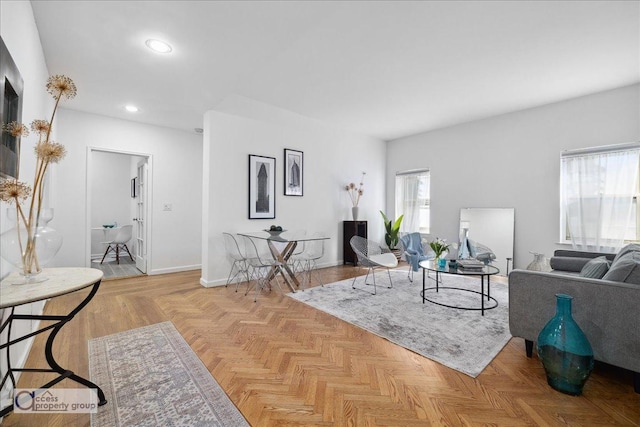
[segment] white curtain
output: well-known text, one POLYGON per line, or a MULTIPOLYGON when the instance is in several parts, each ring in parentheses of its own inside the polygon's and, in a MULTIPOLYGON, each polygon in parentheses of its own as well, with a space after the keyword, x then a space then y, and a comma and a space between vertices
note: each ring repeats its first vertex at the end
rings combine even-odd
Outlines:
POLYGON ((396 200, 400 201, 397 206, 396 218, 403 214, 405 216, 401 225, 401 232, 415 232, 419 231, 420 225, 419 200, 419 190, 420 180, 418 175, 404 175, 396 178, 402 178, 397 180, 396 191, 396 200))
POLYGON ((428 169, 416 170, 396 173, 396 180, 395 214, 397 219, 401 215, 405 215, 401 225, 401 232, 406 233, 416 232, 425 233, 429 233, 430 215, 430 174, 428 169))
POLYGON ((612 151, 604 151, 580 154, 563 154, 561 161, 561 174, 562 180, 561 195, 567 230, 574 248, 587 251, 614 252, 623 246, 626 232, 635 223, 634 212, 634 197, 637 190, 640 152, 640 148, 612 151))

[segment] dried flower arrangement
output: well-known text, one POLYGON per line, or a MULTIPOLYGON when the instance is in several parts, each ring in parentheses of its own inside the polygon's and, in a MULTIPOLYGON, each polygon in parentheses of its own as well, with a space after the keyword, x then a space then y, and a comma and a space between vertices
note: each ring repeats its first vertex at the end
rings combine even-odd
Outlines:
POLYGON ((348 194, 351 200, 353 207, 357 207, 360 199, 363 194, 363 182, 366 172, 362 172, 362 176, 358 188, 354 182, 349 184, 344 187, 348 194))
MULTIPOLYGON (((62 75, 54 75, 49 78, 46 85, 47 91, 55 99, 55 103, 52 115, 49 121, 39 119, 33 120, 30 127, 31 131, 38 134, 38 141, 34 150, 37 159, 33 184, 33 189, 26 183, 18 181, 18 178, 4 179, 0 183, 0 200, 10 203, 15 203, 16 209, 17 227, 24 226, 27 233, 26 242, 22 241, 19 232, 18 236, 22 262, 22 273, 26 276, 37 274, 41 269, 36 252, 36 244, 35 231, 40 219, 45 181, 45 175, 50 164, 57 163, 65 157, 66 151, 64 146, 50 140, 52 126, 61 98, 73 99, 77 92, 75 84, 69 77, 62 75), (21 203, 27 200, 31 195, 31 200, 27 212, 21 207, 21 203)), ((14 137, 29 136, 29 129, 23 124, 15 121, 2 125, 2 131, 10 133, 14 137)))

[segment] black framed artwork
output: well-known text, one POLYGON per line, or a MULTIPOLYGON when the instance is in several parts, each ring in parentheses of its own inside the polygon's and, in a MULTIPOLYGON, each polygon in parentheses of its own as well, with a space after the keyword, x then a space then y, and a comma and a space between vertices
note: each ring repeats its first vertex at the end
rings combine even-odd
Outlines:
MULTIPOLYGON (((0 38, 0 96, 2 96, 2 102, 0 102, 0 115, 3 124, 7 124, 11 122, 21 122, 22 118, 22 108, 23 80, 18 69, 1 37, 0 38)), ((0 177, 11 178, 18 178, 19 174, 20 138, 3 131, 0 144, 0 177)))
POLYGON ((289 149, 284 149, 284 195, 289 196, 303 196, 304 172, 303 152, 301 151, 289 149))
POLYGON ((249 219, 268 219, 275 218, 275 174, 276 160, 275 158, 249 154, 249 192, 249 219))

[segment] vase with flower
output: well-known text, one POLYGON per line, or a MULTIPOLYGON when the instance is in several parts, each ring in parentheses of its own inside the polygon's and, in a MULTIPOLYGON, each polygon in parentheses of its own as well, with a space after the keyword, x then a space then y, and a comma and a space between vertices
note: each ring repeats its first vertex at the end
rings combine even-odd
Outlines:
POLYGON ((440 268, 444 268, 446 265, 446 261, 445 257, 451 245, 447 244, 446 239, 435 238, 435 240, 429 243, 430 248, 432 249, 435 254, 434 264, 440 268))
POLYGON ((359 201, 363 194, 363 183, 366 172, 362 172, 362 176, 360 181, 359 186, 352 182, 345 186, 344 188, 347 192, 350 199, 352 203, 352 217, 355 222, 358 218, 358 212, 359 214, 358 207, 359 201))
MULTIPOLYGON (((74 98, 77 91, 74 83, 69 77, 62 75, 54 75, 49 78, 46 85, 47 91, 56 100, 50 121, 37 119, 32 121, 30 129, 39 136, 34 151, 36 158, 35 174, 32 187, 16 178, 5 178, 0 183, 0 200, 15 205, 7 216, 15 222, 15 226, 0 235, 1 253, 2 257, 17 268, 22 276, 21 280, 14 283, 32 283, 47 280, 40 275, 43 266, 50 261, 61 247, 62 237, 47 224, 53 217, 53 210, 43 208, 43 200, 47 169, 52 164, 57 163, 65 157, 66 151, 64 146, 51 140, 51 131, 57 109, 61 100, 74 98)), ((17 138, 29 136, 30 131, 24 124, 13 121, 2 126, 2 130, 17 138)))

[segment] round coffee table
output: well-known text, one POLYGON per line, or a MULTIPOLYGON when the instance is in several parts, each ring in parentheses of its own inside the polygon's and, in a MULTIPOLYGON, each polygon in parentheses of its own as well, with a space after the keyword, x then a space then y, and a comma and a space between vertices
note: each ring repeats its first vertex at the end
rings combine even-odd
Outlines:
POLYGON ((433 260, 426 260, 419 263, 419 265, 423 270, 423 288, 421 294, 424 305, 424 301, 450 308, 466 310, 480 310, 483 317, 484 311, 498 307, 498 301, 490 295, 490 276, 494 275, 499 273, 499 269, 490 265, 486 265, 479 269, 450 268, 448 264, 444 267, 440 267, 435 264, 433 260), (480 295, 481 304, 480 308, 476 307, 467 307, 444 304, 440 302, 434 301, 426 297, 426 291, 433 290, 438 293, 441 290, 452 290, 476 293, 480 295), (446 274, 464 276, 475 276, 480 278, 480 291, 476 291, 464 288, 440 286, 440 274, 446 274), (436 278, 435 277, 436 286, 427 288, 426 285, 426 271, 431 271, 435 272, 436 278), (485 279, 486 277, 487 291, 484 290, 485 279), (487 301, 491 305, 485 306, 485 296, 487 301))

